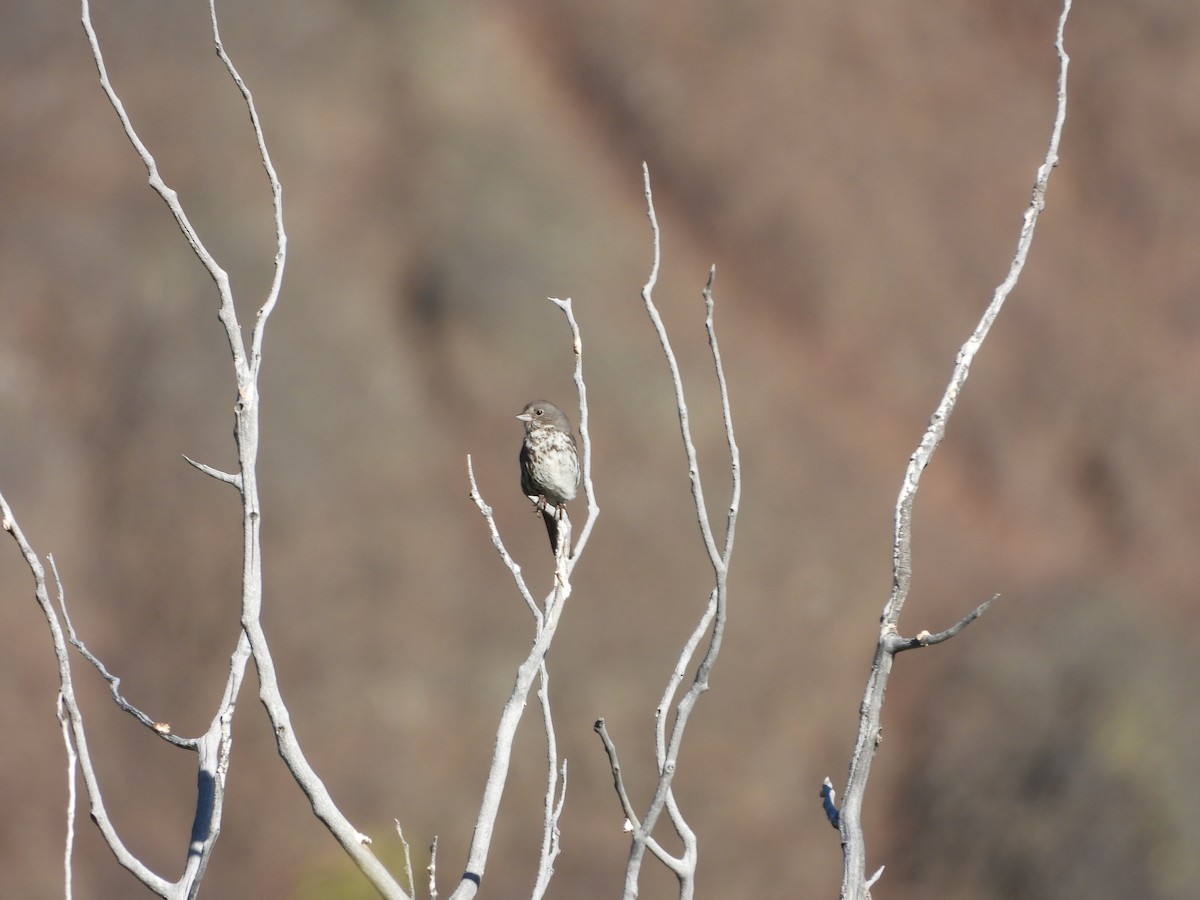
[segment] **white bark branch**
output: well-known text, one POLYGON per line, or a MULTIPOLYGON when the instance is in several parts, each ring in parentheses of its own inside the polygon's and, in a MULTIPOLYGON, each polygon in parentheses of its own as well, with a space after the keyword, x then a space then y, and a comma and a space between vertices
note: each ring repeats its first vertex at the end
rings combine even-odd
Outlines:
MULTIPOLYGON (((502 710, 492 760, 463 875, 450 900, 468 900, 477 894, 485 869, 511 758, 512 744, 534 680, 541 676, 543 691, 548 690, 545 657, 555 635, 566 601, 571 593, 570 575, 582 552, 599 513, 591 478, 591 444, 586 387, 582 370, 582 339, 569 300, 550 299, 566 316, 571 333, 575 363, 574 376, 580 403, 580 434, 582 446, 582 479, 589 512, 578 540, 572 543, 572 525, 565 511, 559 523, 559 541, 555 561, 554 587, 539 607, 524 582, 521 569, 504 547, 490 508, 479 491, 469 456, 470 495, 488 524, 493 543, 535 618, 536 629, 532 649, 518 668, 514 687, 502 710)), ((547 694, 541 700, 548 745, 548 788, 545 802, 548 811, 543 822, 543 849, 539 863, 535 891, 545 891, 558 850, 558 820, 562 804, 554 801, 558 765, 552 715, 547 694)))
MULTIPOLYGON (((260 698, 273 726, 280 755, 311 804, 312 808, 382 896, 407 899, 407 895, 365 846, 370 841, 347 822, 305 757, 291 725, 261 622, 262 601, 261 512, 256 470, 259 438, 259 406, 258 383, 266 323, 278 300, 286 259, 287 236, 284 227, 281 186, 269 154, 253 97, 222 44, 214 0, 208 2, 215 51, 244 100, 270 187, 276 241, 274 278, 258 311, 248 350, 240 326, 228 275, 204 245, 172 188, 161 177, 154 157, 140 138, 110 78, 92 21, 88 0, 81 0, 81 19, 105 95, 115 111, 127 137, 145 166, 150 186, 164 200, 182 234, 216 285, 219 298, 218 316, 230 347, 236 384, 235 429, 239 471, 232 475, 189 460, 200 471, 239 488, 243 509, 242 632, 230 660, 230 673, 221 703, 205 735, 191 743, 176 738, 177 744, 197 749, 199 759, 197 808, 183 877, 174 885, 154 874, 126 851, 111 826, 101 825, 102 833, 122 864, 160 896, 195 896, 219 831, 235 703, 249 659, 253 658, 259 675, 260 698)), ((71 694, 63 691, 94 815, 103 809, 98 787, 90 776, 81 720, 71 694)), ((117 683, 94 658, 86 654, 108 680, 115 696, 130 713, 149 720, 119 698, 117 683)), ((56 617, 50 627, 60 643, 56 617)), ((163 728, 154 729, 169 739, 163 728)))
POLYGON ((25 536, 5 498, 0 493, 0 524, 13 536, 34 578, 35 599, 48 624, 59 673, 59 699, 69 725, 70 739, 73 744, 89 801, 91 817, 119 863, 150 890, 162 897, 177 897, 176 886, 147 867, 125 846, 108 816, 92 762, 81 711, 75 695, 68 644, 57 612, 49 594, 44 568, 25 536))
POLYGON ((66 810, 66 833, 64 845, 64 900, 71 900, 73 893, 73 857, 77 795, 77 756, 71 737, 70 720, 62 694, 57 698, 56 709, 67 757, 67 772, 68 798, 66 810))
POLYGON ((1072 0, 1065 0, 1057 26, 1055 46, 1059 61, 1056 113, 1047 152, 1036 174, 1031 201, 1025 213, 1014 257, 1008 271, 971 336, 959 351, 947 388, 908 464, 898 496, 894 517, 893 588, 882 613, 879 638, 861 707, 860 722, 840 811, 833 804, 831 786, 822 792, 826 815, 840 828, 844 865, 841 893, 842 900, 865 900, 882 869, 869 879, 866 874, 866 853, 861 814, 867 781, 881 734, 881 711, 895 653, 949 639, 986 610, 989 600, 946 631, 934 636, 924 632, 908 640, 899 635, 898 620, 909 593, 912 570, 912 514, 921 475, 944 437, 946 426, 965 383, 973 361, 1003 305, 1022 273, 1044 203, 1049 177, 1058 162, 1058 151, 1065 120, 1069 59, 1064 46, 1064 31, 1072 0))
MULTIPOLYGON (((714 587, 700 622, 685 646, 656 713, 655 752, 658 778, 654 794, 641 821, 626 811, 633 833, 624 886, 624 897, 629 900, 637 896, 641 865, 647 848, 677 876, 681 900, 692 898, 698 854, 695 835, 682 815, 672 791, 679 750, 690 714, 701 694, 708 690, 708 680, 722 643, 727 609, 727 578, 741 496, 740 459, 734 432, 727 384, 713 322, 712 288, 716 269, 712 268, 702 294, 706 307, 706 329, 716 372, 731 469, 731 499, 726 517, 723 547, 718 548, 708 513, 690 423, 681 373, 666 329, 653 298, 661 263, 661 237, 653 200, 648 166, 642 165, 647 212, 652 234, 653 252, 651 271, 640 295, 660 343, 672 381, 698 526, 714 575, 714 587), (674 857, 651 839, 655 826, 664 809, 684 847, 680 857, 674 857), (668 735, 669 708, 692 657, 706 634, 709 642, 689 688, 675 707, 668 735)), ((608 753, 623 810, 630 807, 616 764, 616 750, 599 720, 596 726, 608 753)))
POLYGON ((547 298, 564 313, 572 336, 572 345, 575 361, 573 377, 579 400, 579 426, 582 453, 581 480, 587 505, 587 515, 576 542, 571 548, 570 557, 567 562, 568 573, 573 570, 589 538, 600 511, 596 498, 591 472, 592 446, 586 384, 583 377, 581 332, 574 316, 571 299, 547 298))
POLYGON ((228 473, 209 466, 184 455, 183 459, 198 470, 221 482, 230 484, 236 488, 241 489, 242 483, 240 475, 233 473, 228 473))

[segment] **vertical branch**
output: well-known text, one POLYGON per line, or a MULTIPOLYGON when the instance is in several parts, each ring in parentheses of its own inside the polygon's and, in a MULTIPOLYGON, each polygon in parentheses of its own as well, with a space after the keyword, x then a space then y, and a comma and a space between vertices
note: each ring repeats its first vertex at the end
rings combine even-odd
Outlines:
POLYGON ((275 274, 266 299, 259 309, 248 357, 234 311, 232 295, 223 292, 221 318, 229 333, 240 395, 235 406, 235 426, 243 507, 243 582, 242 625, 259 677, 259 697, 274 729, 279 754, 316 814, 382 897, 408 897, 391 874, 369 849, 370 838, 354 828, 338 807, 304 753, 291 722, 261 619, 263 596, 263 574, 261 552, 261 503, 257 486, 257 459, 260 436, 258 378, 261 367, 261 350, 266 322, 278 299, 286 258, 286 235, 283 225, 281 188, 267 149, 252 94, 224 49, 217 22, 214 0, 210 0, 210 15, 216 51, 246 103, 258 145, 261 161, 270 183, 276 235, 275 274))
POLYGON ((216 12, 216 0, 209 0, 211 29, 217 54, 241 95, 246 106, 255 136, 261 162, 267 176, 271 193, 276 246, 274 261, 274 275, 265 301, 259 310, 252 337, 251 362, 256 374, 261 361, 261 352, 266 322, 275 306, 281 289, 286 260, 287 237, 284 225, 282 201, 282 187, 271 159, 253 96, 225 49, 221 38, 216 12))
MULTIPOLYGON (((558 820, 565 797, 565 760, 562 767, 563 789, 561 794, 557 793, 558 775, 557 745, 549 694, 549 674, 543 657, 538 668, 539 688, 538 695, 547 741, 547 787, 544 804, 543 838, 533 897, 542 897, 553 873, 553 862, 559 851, 558 820), (555 802, 556 795, 559 799, 557 808, 555 802)), ((535 602, 527 587, 520 569, 507 550, 499 533, 491 507, 486 504, 479 490, 470 456, 468 456, 468 474, 470 486, 470 496, 485 519, 495 548, 508 569, 518 589, 534 617, 536 634, 541 635, 545 629, 547 615, 553 616, 556 604, 554 594, 548 599, 546 612, 535 602)), ((569 545, 570 531, 567 526, 559 533, 562 537, 560 548, 569 545)), ((562 569, 565 555, 560 551, 556 558, 556 580, 562 569)), ((564 519, 562 525, 569 526, 569 520, 564 519)))
MULTIPOLYGON (((150 186, 166 203, 178 227, 197 257, 217 286, 221 301, 219 316, 225 328, 235 360, 235 368, 239 358, 244 359, 245 353, 238 354, 243 340, 236 318, 228 275, 203 244, 179 200, 176 192, 165 183, 160 174, 155 159, 137 133, 119 95, 111 84, 104 59, 91 18, 89 0, 81 0, 81 20, 104 93, 117 115, 127 138, 133 146, 146 169, 150 186)), ((237 372, 239 387, 248 373, 239 368, 237 372)))
POLYGON ((437 886, 437 862, 438 836, 435 835, 430 846, 430 862, 427 868, 429 883, 429 894, 430 900, 435 900, 439 897, 437 886))
POLYGON ((1064 0, 1057 27, 1055 45, 1059 63, 1056 111, 1047 153, 1037 172, 1030 203, 1024 215, 1016 250, 1008 271, 971 336, 960 349, 947 387, 907 467, 897 500, 894 519, 893 586, 881 618, 880 634, 861 707, 860 721, 841 810, 833 805, 831 785, 821 789, 828 818, 840 831, 844 860, 841 896, 847 900, 860 900, 869 896, 869 888, 880 873, 868 879, 861 813, 867 781, 881 734, 881 709, 896 653, 948 639, 985 610, 987 602, 937 637, 924 632, 909 640, 900 636, 897 623, 910 589, 912 570, 912 512, 921 476, 943 438, 946 426, 969 374, 970 367, 1002 307, 1022 273, 1040 214, 1044 207, 1049 177, 1058 161, 1058 153, 1066 112, 1069 58, 1064 47, 1064 31, 1072 0, 1064 0))
MULTIPOLYGON (((488 506, 480 494, 468 459, 472 498, 488 524, 494 545, 512 574, 518 588, 533 612, 537 626, 533 646, 524 661, 518 666, 515 684, 502 710, 493 755, 463 875, 450 900, 468 900, 478 893, 484 872, 510 764, 513 740, 534 681, 542 675, 542 708, 548 743, 548 783, 542 852, 535 891, 544 891, 552 873, 552 862, 558 851, 557 824, 562 801, 554 808, 557 752, 549 703, 545 657, 556 633, 567 600, 571 593, 570 575, 581 554, 599 512, 595 499, 590 470, 591 450, 586 389, 582 371, 582 340, 569 300, 550 299, 567 316, 575 359, 575 380, 579 394, 581 435, 584 453, 582 476, 588 504, 588 516, 578 541, 571 545, 571 520, 564 514, 559 524, 559 550, 555 559, 554 587, 540 609, 530 596, 516 564, 504 548, 488 506)), ((565 794, 565 762, 563 776, 565 794)))
POLYGON ((60 692, 56 705, 57 717, 59 721, 67 757, 68 796, 66 812, 66 833, 64 845, 64 900, 71 900, 73 891, 73 856, 75 829, 75 820, 77 796, 77 755, 71 738, 70 723, 63 696, 60 692))
POLYGON ((727 382, 715 329, 713 287, 715 279, 715 265, 710 268, 709 276, 702 293, 706 308, 705 324, 717 378, 727 445, 730 458, 732 488, 726 523, 725 545, 721 556, 727 565, 732 552, 741 495, 740 454, 733 429, 731 408, 727 382))
POLYGON ((573 378, 577 390, 580 411, 579 424, 582 452, 582 483, 587 504, 587 516, 574 546, 565 541, 572 551, 566 567, 572 571, 588 539, 600 512, 591 475, 592 445, 590 434, 590 417, 587 399, 587 392, 582 369, 582 342, 580 329, 574 315, 571 299, 547 298, 564 313, 572 336, 572 346, 575 359, 573 378))
POLYGON ((556 738, 549 695, 549 674, 544 659, 539 670, 540 685, 537 693, 542 713, 547 742, 547 785, 544 799, 542 843, 534 889, 531 894, 531 900, 540 900, 545 894, 554 871, 553 864, 561 850, 559 821, 565 801, 566 791, 567 763, 564 758, 559 769, 556 738), (562 783, 561 792, 558 787, 560 775, 562 783))
MULTIPOLYGON (((650 273, 642 291, 643 302, 666 359, 672 381, 698 526, 716 581, 705 613, 685 646, 656 712, 655 752, 659 778, 652 799, 640 823, 631 818, 633 833, 624 886, 624 898, 636 898, 641 865, 647 848, 678 877, 681 899, 693 897, 697 850, 695 834, 684 819, 673 795, 672 786, 685 728, 699 696, 708 689, 708 680, 722 643, 726 618, 728 573, 741 494, 739 453, 734 433, 727 385, 713 322, 712 288, 716 269, 711 268, 703 293, 706 306, 706 328, 717 376, 730 460, 732 485, 730 506, 727 515, 724 548, 718 549, 706 505, 680 370, 663 321, 652 298, 661 264, 661 235, 654 206, 648 167, 643 165, 645 195, 653 242, 653 259, 650 273), (651 838, 658 819, 664 809, 684 847, 680 857, 673 857, 651 838), (676 705, 668 737, 668 711, 688 664, 706 633, 709 641, 687 692, 676 705)), ((613 747, 601 723, 596 723, 613 767, 614 780, 624 807, 628 806, 613 747)))
MULTIPOLYGON (((695 447, 691 436, 689 416, 680 370, 664 324, 653 299, 653 292, 656 287, 661 260, 661 236, 653 201, 648 165, 643 162, 644 190, 647 206, 647 215, 651 225, 653 240, 653 261, 651 271, 641 293, 644 305, 666 359, 674 390, 682 440, 684 445, 692 494, 702 538, 711 563, 716 571, 722 567, 722 561, 713 537, 704 497, 695 447)), ((710 287, 715 269, 710 271, 710 287)), ((724 391, 723 377, 720 385, 724 391)))
POLYGON ((544 624, 536 635, 532 648, 517 670, 514 686, 502 710, 497 732, 492 762, 487 778, 464 872, 458 886, 451 895, 452 900, 468 900, 476 895, 483 876, 511 760, 513 741, 531 689, 555 634, 570 591, 570 583, 556 577, 554 591, 547 599, 544 624))
MULTIPOLYGON (((123 858, 115 832, 104 834, 123 864, 156 892, 169 891, 171 896, 194 896, 219 832, 235 704, 247 663, 253 657, 259 675, 260 698, 274 728, 278 750, 293 777, 309 799, 315 814, 328 828, 372 884, 384 897, 408 897, 366 846, 370 841, 346 821, 305 757, 291 725, 261 621, 262 598, 261 511, 256 469, 259 443, 259 405, 258 380, 266 322, 279 297, 286 260, 287 237, 284 227, 281 185, 271 161, 253 96, 222 45, 214 1, 208 2, 215 50, 245 102, 271 192, 276 241, 275 272, 266 299, 259 308, 249 353, 240 326, 228 275, 204 245, 173 190, 161 178, 155 159, 137 133, 120 98, 111 83, 90 14, 89 0, 81 0, 81 19, 104 92, 147 171, 149 183, 167 205, 178 227, 218 288, 220 319, 230 348, 236 381, 235 426, 239 471, 231 475, 194 462, 198 469, 240 490, 243 512, 242 632, 230 661, 230 674, 219 710, 205 735, 193 743, 200 757, 197 808, 184 878, 176 885, 153 881, 139 861, 123 858)), ((100 801, 99 791, 89 779, 88 766, 82 766, 94 809, 100 801)), ((85 758, 81 720, 74 736, 83 765, 85 758)))

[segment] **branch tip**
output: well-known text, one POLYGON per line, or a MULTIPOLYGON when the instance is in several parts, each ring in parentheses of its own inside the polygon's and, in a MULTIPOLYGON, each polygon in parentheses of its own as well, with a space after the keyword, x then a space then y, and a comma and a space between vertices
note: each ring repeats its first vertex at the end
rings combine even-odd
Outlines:
POLYGON ((181 454, 184 460, 193 467, 205 474, 221 482, 230 484, 240 490, 242 486, 242 479, 240 474, 233 473, 229 473, 216 469, 191 458, 185 454, 181 454))
POLYGON ((968 613, 946 630, 933 634, 926 630, 919 631, 912 639, 893 638, 892 652, 897 653, 906 650, 929 646, 943 642, 952 638, 981 616, 1000 595, 996 594, 968 613))

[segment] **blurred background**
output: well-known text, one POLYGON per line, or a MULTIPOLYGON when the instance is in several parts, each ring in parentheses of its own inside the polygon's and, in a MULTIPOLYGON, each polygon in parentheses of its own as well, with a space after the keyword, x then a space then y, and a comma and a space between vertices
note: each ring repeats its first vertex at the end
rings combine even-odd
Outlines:
MULTIPOLYGON (((654 706, 711 584, 693 518, 669 379, 638 296, 652 257, 639 166, 649 162, 664 239, 658 300, 682 361, 710 509, 719 517, 728 499, 728 467, 699 294, 710 264, 745 478, 725 648, 690 726, 675 787, 700 841, 699 894, 708 897, 834 897, 842 858, 817 796, 824 775, 842 789, 890 570, 892 511, 901 476, 963 343, 1007 268, 1054 114, 1056 4, 1042 0, 900 3, 389 2, 223 4, 224 41, 254 92, 283 186, 290 249, 284 291, 266 336, 262 394, 266 625, 299 738, 344 812, 394 863, 398 818, 421 866, 436 833, 443 895, 461 872, 501 706, 533 626, 467 494, 467 453, 509 545, 535 587, 551 585, 545 534, 518 488, 519 409, 537 396, 574 410, 569 332, 547 296, 572 297, 583 332, 600 517, 550 660, 560 749, 570 762, 562 847, 551 897, 606 898, 617 894, 629 845, 593 720, 606 717, 638 808, 650 797, 654 706)), ((1004 598, 954 642, 899 658, 884 713, 885 737, 867 796, 868 851, 880 898, 1192 897, 1200 869, 1200 736, 1195 633, 1200 429, 1200 8, 1188 3, 1088 3, 1069 21, 1070 105, 1061 156, 1025 275, 985 345, 916 504, 915 579, 902 630, 941 629, 996 591, 1004 598)), ((10 1, 0 39, 0 486, 38 552, 56 556, 76 626, 136 704, 183 735, 199 734, 212 716, 237 635, 240 522, 236 493, 187 467, 180 455, 231 468, 234 383, 213 287, 157 197, 103 97, 73 5, 10 1)), ((273 275, 270 199, 242 103, 213 52, 204 3, 122 1, 94 9, 114 85, 208 246, 231 275, 243 324, 250 325, 273 275)), ((0 546, 0 882, 12 897, 60 896, 66 793, 51 645, 15 544, 0 546)), ((203 892, 210 897, 352 898, 370 895, 279 764, 251 674, 241 697, 224 827, 203 892)), ((114 709, 97 677, 76 665, 94 755, 113 818, 133 850, 171 879, 183 865, 195 786, 194 758, 155 739, 114 709)), ((527 897, 535 869, 545 762, 534 710, 524 721, 483 889, 486 897, 527 897)), ((100 842, 81 801, 75 887, 81 899, 143 896, 100 842)), ((647 862, 642 897, 672 897, 674 880, 647 862)))

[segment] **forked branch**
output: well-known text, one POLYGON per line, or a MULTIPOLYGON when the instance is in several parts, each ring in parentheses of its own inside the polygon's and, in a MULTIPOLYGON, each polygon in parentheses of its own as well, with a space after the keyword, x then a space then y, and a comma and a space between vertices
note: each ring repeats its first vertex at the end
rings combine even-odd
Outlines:
POLYGON ((616 748, 601 718, 595 725, 611 765, 615 788, 632 835, 623 894, 629 900, 637 896, 641 865, 647 849, 678 878, 680 898, 693 897, 697 856, 696 838, 677 804, 672 787, 678 756, 688 720, 701 694, 708 690, 710 673, 720 651, 726 622, 728 569, 733 547, 741 493, 740 458, 734 432, 726 379, 714 325, 713 286, 716 268, 711 269, 703 293, 706 310, 706 328, 717 379, 731 470, 731 498, 726 517, 724 538, 720 546, 713 533, 691 430, 681 372, 665 326, 653 298, 661 263, 661 237, 653 200, 648 167, 643 164, 644 190, 653 243, 652 268, 640 296, 660 343, 672 381, 698 527, 714 576, 714 585, 699 623, 684 647, 656 711, 655 758, 658 778, 653 796, 640 820, 634 815, 617 760, 616 748), (671 855, 652 835, 664 809, 684 848, 679 856, 671 855), (707 636, 707 644, 688 689, 672 710, 672 704, 696 650, 707 636))
POLYGON ((345 820, 301 752, 284 705, 260 618, 262 602, 262 573, 259 529, 261 514, 256 475, 259 434, 258 378, 265 325, 278 299, 286 260, 281 188, 269 154, 253 97, 224 48, 219 30, 214 0, 208 2, 215 50, 246 105, 271 193, 276 242, 273 281, 257 313, 248 350, 240 326, 228 275, 206 248, 173 189, 162 179, 155 158, 138 134, 110 78, 91 16, 89 0, 81 0, 81 20, 102 88, 127 137, 145 167, 151 188, 163 199, 185 239, 217 287, 219 315, 230 348, 237 391, 234 427, 238 453, 238 472, 230 474, 189 459, 189 463, 214 478, 234 486, 242 496, 243 561, 241 633, 231 655, 229 677, 207 732, 195 740, 173 736, 165 723, 155 722, 124 700, 118 689, 119 682, 70 628, 59 582, 60 608, 69 639, 108 682, 115 701, 161 737, 182 748, 196 751, 198 759, 196 810, 181 877, 173 883, 153 872, 125 848, 113 826, 109 823, 87 749, 83 720, 71 686, 70 658, 57 611, 49 601, 42 568, 5 504, 5 525, 18 541, 35 578, 35 593, 47 619, 60 668, 60 689, 65 733, 70 737, 69 758, 78 762, 95 821, 119 862, 152 891, 167 898, 195 896, 220 829, 235 704, 248 662, 253 657, 259 674, 260 696, 274 727, 280 753, 318 815, 384 897, 407 897, 365 846, 366 839, 345 820))
POLYGON ((503 708, 491 764, 469 851, 465 870, 450 900, 468 900, 476 895, 482 882, 511 759, 513 742, 532 687, 540 679, 539 699, 547 741, 547 787, 544 804, 543 839, 533 896, 541 897, 547 889, 559 849, 558 823, 565 794, 566 765, 557 763, 556 740, 548 691, 549 677, 545 660, 571 591, 570 576, 581 555, 599 513, 591 475, 591 441, 586 387, 582 366, 582 338, 569 300, 549 299, 565 314, 570 329, 575 360, 574 375, 580 407, 580 433, 582 448, 582 480, 589 511, 577 541, 572 542, 571 523, 565 512, 558 524, 559 551, 555 557, 554 586, 540 606, 532 597, 518 565, 506 549, 489 507, 479 490, 469 456, 468 462, 471 496, 488 526, 493 544, 535 619, 535 637, 529 654, 518 667, 513 689, 503 708), (557 786, 561 776, 562 794, 557 786))
POLYGON ((1072 0, 1065 0, 1058 22, 1055 43, 1059 65, 1056 111, 1047 153, 1036 175, 1031 201, 1025 213, 1016 249, 1005 279, 1000 283, 973 333, 961 347, 948 384, 924 434, 909 461, 898 496, 894 518, 893 587, 882 614, 879 637, 861 707, 860 722, 841 809, 834 805, 832 783, 827 779, 820 793, 827 818, 840 830, 844 862, 841 896, 844 900, 863 900, 882 869, 869 878, 866 873, 866 853, 861 814, 866 785, 881 733, 881 710, 894 659, 897 652, 938 643, 954 636, 985 611, 992 600, 986 601, 950 628, 933 636, 925 630, 912 638, 902 638, 897 623, 909 593, 912 573, 912 510, 922 474, 943 439, 947 423, 969 375, 971 364, 1024 268, 1039 216, 1044 206, 1049 177, 1058 162, 1058 151, 1066 113, 1068 58, 1062 39, 1072 0))

